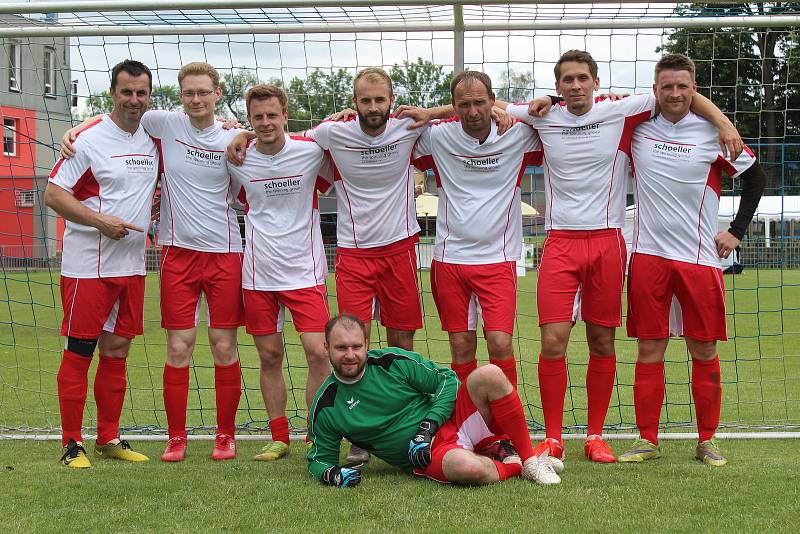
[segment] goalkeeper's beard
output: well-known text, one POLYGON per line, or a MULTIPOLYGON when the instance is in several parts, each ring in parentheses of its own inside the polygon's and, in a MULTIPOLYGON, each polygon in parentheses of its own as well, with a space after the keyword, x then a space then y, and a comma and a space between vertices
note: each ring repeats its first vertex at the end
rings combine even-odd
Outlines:
POLYGON ((366 360, 359 362, 349 362, 345 364, 341 361, 336 363, 331 362, 334 372, 338 377, 349 380, 358 379, 362 374, 366 365, 366 360))

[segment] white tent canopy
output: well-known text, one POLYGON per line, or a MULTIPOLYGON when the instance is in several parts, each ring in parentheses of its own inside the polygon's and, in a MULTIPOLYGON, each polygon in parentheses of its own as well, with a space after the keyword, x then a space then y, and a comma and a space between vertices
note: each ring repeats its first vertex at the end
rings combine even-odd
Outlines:
MULTIPOLYGON (((800 196, 763 196, 760 201, 754 219, 759 220, 764 222, 765 234, 765 242, 769 247, 770 241, 770 222, 777 221, 800 220, 800 196)), ((739 206, 741 196, 724 196, 720 198, 719 218, 724 220, 731 221, 735 216, 739 206)))

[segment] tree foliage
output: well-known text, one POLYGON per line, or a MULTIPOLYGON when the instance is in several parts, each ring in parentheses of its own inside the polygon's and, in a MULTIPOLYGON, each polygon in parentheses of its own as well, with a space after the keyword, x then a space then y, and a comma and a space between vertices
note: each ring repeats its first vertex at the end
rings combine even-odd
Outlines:
MULTIPOLYGON (((797 29, 760 27, 756 28, 685 28, 671 32, 665 45, 658 48, 657 52, 684 52, 696 62, 698 88, 732 118, 747 142, 765 144, 758 154, 774 185, 780 174, 778 165, 782 159, 778 143, 800 141, 800 60, 797 29)), ((685 17, 773 15, 800 13, 800 2, 751 2, 725 4, 703 3, 681 4, 676 9, 676 13, 685 17)))
POLYGON ((389 73, 394 89, 397 105, 405 104, 422 107, 432 107, 444 105, 451 103, 450 85, 453 75, 452 71, 445 73, 443 67, 418 57, 415 62, 404 61, 402 65, 394 64, 389 73))
MULTIPOLYGON (((178 87, 174 85, 165 85, 163 86, 154 86, 151 94, 150 105, 150 109, 176 110, 182 108, 178 87)), ((89 117, 102 114, 110 113, 113 108, 113 101, 108 89, 91 96, 86 100, 86 116, 89 117)))
POLYGON ((535 85, 534 74, 530 72, 515 71, 514 69, 509 69, 502 72, 497 82, 495 91, 497 98, 509 102, 526 102, 533 99, 533 89, 535 85))

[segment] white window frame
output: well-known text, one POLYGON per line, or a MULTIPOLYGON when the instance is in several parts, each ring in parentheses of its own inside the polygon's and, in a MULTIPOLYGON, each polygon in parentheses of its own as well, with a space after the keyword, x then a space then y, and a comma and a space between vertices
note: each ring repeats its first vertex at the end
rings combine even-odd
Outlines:
POLYGON ((18 120, 10 117, 3 117, 3 155, 11 157, 17 156, 17 141, 18 120), (11 132, 12 151, 6 151, 6 141, 8 132, 11 132))
POLYGON ((45 96, 54 97, 56 96, 56 52, 55 48, 49 47, 45 47, 43 57, 43 77, 44 85, 43 92, 45 96))
POLYGON ((22 73, 21 62, 21 43, 18 41, 9 41, 7 47, 8 45, 9 65, 8 69, 9 81, 9 91, 17 92, 21 92, 21 77, 22 73))

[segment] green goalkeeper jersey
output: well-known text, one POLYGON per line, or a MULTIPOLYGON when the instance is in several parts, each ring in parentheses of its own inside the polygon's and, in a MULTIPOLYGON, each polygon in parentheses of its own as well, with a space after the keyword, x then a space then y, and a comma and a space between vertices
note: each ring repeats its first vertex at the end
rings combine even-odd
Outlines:
POLYGON ((392 465, 409 471, 412 467, 407 455, 410 440, 415 435, 422 420, 431 419, 440 425, 451 416, 460 383, 453 370, 439 366, 415 353, 396 348, 369 351, 363 376, 355 383, 347 383, 331 374, 318 390, 312 405, 309 429, 311 444, 307 455, 310 472, 320 481, 325 470, 338 464, 342 437, 392 465))

